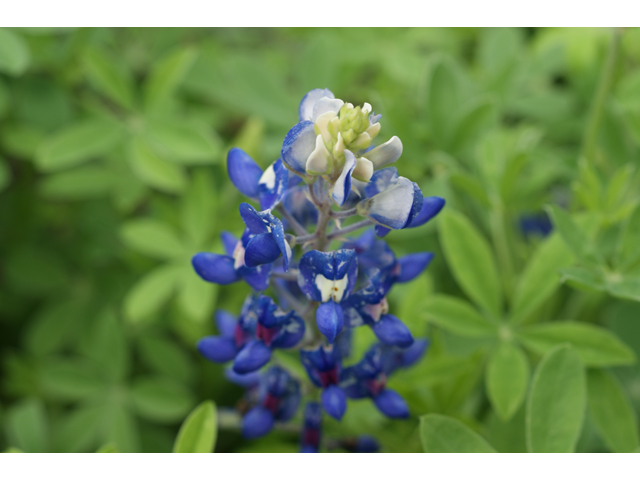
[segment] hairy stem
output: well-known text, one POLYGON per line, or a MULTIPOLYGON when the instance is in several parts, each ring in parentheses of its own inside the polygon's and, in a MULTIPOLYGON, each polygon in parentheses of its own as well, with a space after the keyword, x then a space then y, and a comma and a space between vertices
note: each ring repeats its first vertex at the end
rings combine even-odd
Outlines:
POLYGON ((282 216, 290 225, 297 235, 306 235, 307 231, 293 216, 281 203, 277 207, 278 211, 282 214, 282 216))
POLYGON ((368 226, 373 225, 372 221, 368 219, 365 219, 360 221, 341 229, 336 230, 331 233, 326 237, 328 241, 330 241, 340 237, 346 234, 351 233, 355 231, 368 226))
POLYGON ((355 207, 350 209, 341 211, 331 211, 331 214, 332 218, 339 218, 337 219, 347 218, 353 216, 357 214, 357 208, 355 207))

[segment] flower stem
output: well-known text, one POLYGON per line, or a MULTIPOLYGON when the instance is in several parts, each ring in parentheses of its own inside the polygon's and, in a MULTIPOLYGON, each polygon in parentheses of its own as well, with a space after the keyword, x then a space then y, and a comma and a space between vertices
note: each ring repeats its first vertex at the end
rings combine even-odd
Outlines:
POLYGON ((332 240, 340 237, 344 235, 355 231, 368 226, 373 225, 372 221, 368 219, 365 219, 360 221, 341 229, 334 231, 327 236, 327 240, 332 240))
POLYGON ((297 235, 306 235, 307 231, 295 218, 282 204, 279 204, 277 208, 280 213, 281 213, 283 218, 288 222, 293 229, 297 235))
POLYGON ((357 214, 357 208, 355 207, 350 209, 341 211, 331 211, 331 214, 332 218, 339 218, 337 219, 347 218, 353 216, 357 214))

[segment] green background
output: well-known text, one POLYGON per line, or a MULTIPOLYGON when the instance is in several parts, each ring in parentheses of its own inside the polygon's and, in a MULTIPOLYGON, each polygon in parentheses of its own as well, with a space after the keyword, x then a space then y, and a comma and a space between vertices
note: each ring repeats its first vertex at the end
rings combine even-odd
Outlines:
MULTIPOLYGON (((325 418, 324 440, 374 434, 385 451, 631 451, 638 448, 640 321, 640 177, 640 29, 84 29, 0 29, 0 449, 46 452, 94 451, 106 444, 119 451, 170 452, 183 418, 202 400, 214 400, 219 412, 238 403, 243 391, 224 380, 221 366, 203 361, 194 348, 199 337, 216 333, 211 318, 215 307, 238 312, 249 287, 242 284, 220 287, 202 282, 192 271, 189 258, 199 250, 221 253, 220 230, 243 231, 237 207, 243 199, 226 177, 225 154, 234 145, 247 151, 263 168, 278 158, 284 134, 297 122, 297 105, 311 88, 327 88, 353 105, 369 102, 382 117, 381 142, 397 134, 405 147, 396 167, 429 194, 446 198, 444 213, 424 227, 389 234, 388 241, 398 255, 427 250, 437 254, 428 271, 410 284, 396 286, 389 298, 391 309, 417 336, 431 339, 429 354, 415 368, 397 373, 388 383, 409 401, 411 420, 389 421, 369 401, 351 402, 342 423, 325 418), (550 214, 557 234, 525 237, 518 226, 522 216, 550 214)), ((297 451, 298 433, 282 429, 261 440, 244 442, 232 424, 218 431, 216 451, 297 451)), ((367 328, 356 334, 356 352, 364 352, 374 338, 367 328)), ((294 354, 281 353, 277 360, 304 375, 294 354)))

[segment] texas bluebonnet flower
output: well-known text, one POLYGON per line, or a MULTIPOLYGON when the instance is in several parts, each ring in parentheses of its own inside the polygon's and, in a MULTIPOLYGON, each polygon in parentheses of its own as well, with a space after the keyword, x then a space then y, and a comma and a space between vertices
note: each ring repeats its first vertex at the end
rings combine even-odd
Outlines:
POLYGON ((359 363, 344 370, 341 386, 349 398, 357 399, 366 398, 371 398, 378 409, 385 415, 391 418, 407 418, 410 414, 405 400, 395 391, 386 387, 387 379, 387 374, 384 372, 382 358, 383 351, 381 345, 374 345, 359 363))
POLYGON ((345 393, 339 386, 340 377, 342 368, 339 350, 332 345, 326 346, 321 345, 314 349, 303 349, 300 353, 302 362, 307 372, 309 377, 315 386, 322 389, 321 398, 323 410, 336 419, 340 420, 346 411, 347 401, 345 393))
MULTIPOLYGON (((320 429, 324 412, 338 420, 347 414, 347 400, 370 398, 380 411, 390 418, 408 418, 409 409, 402 396, 387 387, 387 378, 397 370, 414 365, 425 353, 428 343, 423 339, 415 339, 406 325, 390 311, 386 297, 395 284, 411 281, 422 273, 434 256, 429 252, 419 252, 397 257, 382 237, 394 230, 419 227, 436 216, 445 204, 443 198, 424 195, 417 184, 404 177, 391 164, 399 160, 403 152, 402 142, 395 135, 385 142, 374 144, 381 130, 381 115, 376 115, 371 105, 354 106, 341 100, 327 89, 316 89, 306 94, 299 105, 298 120, 284 138, 279 158, 264 170, 239 147, 229 150, 226 168, 233 184, 249 200, 238 208, 244 229, 239 239, 227 231, 221 235, 226 254, 198 253, 191 259, 195 270, 205 280, 224 285, 243 280, 255 291, 247 297, 238 318, 226 311, 216 312, 218 335, 206 336, 197 344, 202 356, 214 362, 229 363, 224 372, 229 380, 246 388, 245 403, 251 406, 242 419, 242 434, 248 438, 263 436, 278 422, 285 422, 294 417, 303 392, 320 401, 307 401, 300 430, 303 453, 320 451, 320 429), (280 366, 267 366, 284 358, 273 354, 274 349, 298 349, 307 376, 297 378, 280 366), (379 341, 361 359, 353 358, 352 342, 363 324, 372 329, 379 341), (360 229, 367 229, 358 237, 349 237, 360 229)), ((344 441, 348 451, 378 451, 376 440, 364 436, 344 441)))
POLYGON ((271 431, 275 421, 286 422, 296 413, 300 400, 299 383, 286 371, 280 367, 274 366, 267 371, 260 381, 258 399, 258 404, 246 413, 242 420, 242 433, 245 438, 254 438, 262 436, 271 431))
POLYGON ((305 406, 302 432, 301 437, 301 453, 318 453, 321 437, 322 415, 322 407, 316 402, 310 402, 305 406))

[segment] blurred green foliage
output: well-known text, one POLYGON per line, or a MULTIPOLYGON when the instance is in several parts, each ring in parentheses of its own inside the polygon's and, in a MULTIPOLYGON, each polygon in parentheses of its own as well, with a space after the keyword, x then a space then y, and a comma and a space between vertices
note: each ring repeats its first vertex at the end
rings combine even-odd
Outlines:
MULTIPOLYGON (((383 117, 386 133, 403 138, 404 154, 397 165, 402 175, 418 182, 425 194, 446 197, 446 211, 427 227, 391 233, 388 241, 399 254, 430 249, 437 256, 426 274, 391 293, 390 307, 415 334, 431 338, 429 355, 415 367, 397 374, 389 383, 408 400, 413 416, 409 421, 388 421, 368 402, 352 402, 342 423, 325 418, 325 438, 371 434, 389 451, 624 451, 637 449, 640 402, 640 223, 638 162, 640 155, 640 30, 555 29, 0 29, 0 341, 1 349, 0 450, 35 452, 208 450, 214 443, 217 451, 297 451, 297 434, 284 429, 258 441, 244 442, 235 428, 210 431, 216 416, 211 404, 205 402, 188 417, 176 441, 180 424, 199 402, 214 400, 219 409, 235 405, 243 392, 223 379, 222 368, 197 357, 195 340, 214 331, 211 315, 215 307, 237 312, 249 287, 238 285, 220 287, 202 282, 191 269, 190 256, 199 251, 220 251, 219 234, 222 228, 239 234, 243 227, 236 209, 241 198, 226 177, 225 154, 233 146, 242 147, 264 167, 277 158, 285 133, 297 120, 297 103, 310 88, 327 88, 356 105, 368 100, 383 117), (551 236, 524 235, 519 225, 523 216, 544 214, 545 205, 555 227, 551 236)), ((367 328, 356 332, 356 351, 363 352, 373 339, 367 328)), ((295 366, 285 352, 277 360, 295 366)))

